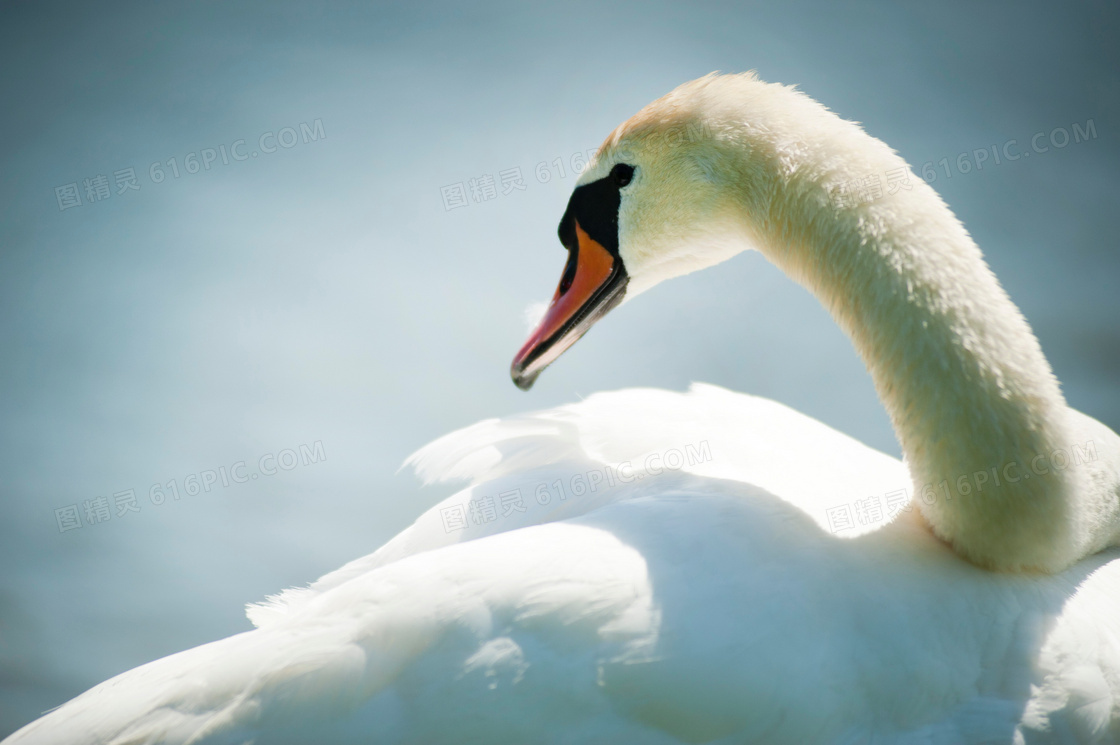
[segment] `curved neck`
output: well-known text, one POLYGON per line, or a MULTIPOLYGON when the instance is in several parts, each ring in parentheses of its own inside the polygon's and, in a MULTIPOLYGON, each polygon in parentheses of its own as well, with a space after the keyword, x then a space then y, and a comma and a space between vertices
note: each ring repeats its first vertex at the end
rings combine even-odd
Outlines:
POLYGON ((1058 570, 1100 547, 1101 539, 1086 528, 1077 502, 1079 477, 1075 465, 1065 466, 1058 450, 1072 461, 1085 442, 1072 439, 1067 407, 1056 380, 1028 324, 994 277, 972 239, 936 193, 883 144, 819 107, 819 112, 805 111, 806 127, 791 133, 787 120, 739 134, 734 178, 752 242, 777 266, 812 291, 849 335, 872 376, 901 443, 913 480, 913 500, 936 534, 971 561, 990 568, 1058 570), (869 191, 852 199, 841 188, 861 180, 869 191), (822 126, 820 112, 831 120, 822 126))

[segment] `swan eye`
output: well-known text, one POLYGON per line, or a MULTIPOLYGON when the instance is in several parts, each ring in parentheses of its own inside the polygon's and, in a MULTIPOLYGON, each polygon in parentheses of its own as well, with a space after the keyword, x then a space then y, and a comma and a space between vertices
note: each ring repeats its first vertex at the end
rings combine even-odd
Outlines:
POLYGON ((629 184, 631 181, 635 170, 634 167, 623 163, 618 163, 611 169, 610 176, 614 184, 621 188, 629 184))

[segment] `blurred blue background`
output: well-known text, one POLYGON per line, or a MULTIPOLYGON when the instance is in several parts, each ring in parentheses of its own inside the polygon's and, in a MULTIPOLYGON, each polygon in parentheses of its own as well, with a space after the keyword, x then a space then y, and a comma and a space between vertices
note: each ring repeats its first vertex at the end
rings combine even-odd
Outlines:
POLYGON ((524 307, 551 296, 565 257, 554 231, 575 180, 571 163, 645 103, 706 72, 756 70, 765 80, 792 83, 896 148, 918 170, 932 162, 937 188, 965 223, 1036 330, 1072 404, 1120 429, 1120 251, 1120 82, 1117 4, 838 4, 796 1, 785 3, 602 4, 597 2, 379 5, 276 2, 188 5, 5 4, 0 10, 0 309, 0 563, 0 735, 102 680, 152 659, 249 628, 242 605, 319 575, 373 550, 449 491, 422 487, 397 467, 410 452, 442 433, 484 418, 559 404, 601 390, 640 385, 682 389, 697 379, 778 399, 886 451, 900 452, 864 368, 816 300, 753 254, 661 287, 613 314, 523 394, 508 381, 508 363, 525 336, 524 307), (250 480, 187 495, 187 475, 228 470, 242 460, 250 480), (325 458, 264 474, 258 460, 318 442, 325 458), (995 165, 990 146, 1045 147, 1062 127, 1071 143, 995 165), (149 487, 173 481, 181 497, 153 505, 149 487), (504 193, 499 173, 520 167, 525 188, 504 193), (88 522, 98 496, 107 498, 109 520, 88 522), (1074 124, 1093 135, 1073 143, 1074 124))

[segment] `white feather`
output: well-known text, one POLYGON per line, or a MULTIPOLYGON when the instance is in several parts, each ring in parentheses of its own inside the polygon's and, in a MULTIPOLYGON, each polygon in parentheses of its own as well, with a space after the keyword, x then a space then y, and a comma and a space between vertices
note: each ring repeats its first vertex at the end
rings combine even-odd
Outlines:
POLYGON ((547 310, 549 303, 542 301, 540 302, 534 302, 525 307, 523 314, 523 318, 527 333, 537 327, 547 310))

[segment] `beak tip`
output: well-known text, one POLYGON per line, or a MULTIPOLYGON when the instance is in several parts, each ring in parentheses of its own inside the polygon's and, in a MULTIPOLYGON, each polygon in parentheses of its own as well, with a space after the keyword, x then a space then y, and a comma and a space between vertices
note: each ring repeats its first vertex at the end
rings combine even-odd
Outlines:
POLYGON ((510 369, 511 378, 515 385, 520 389, 524 391, 529 391, 539 375, 539 371, 528 374, 525 374, 521 367, 515 361, 510 369))

